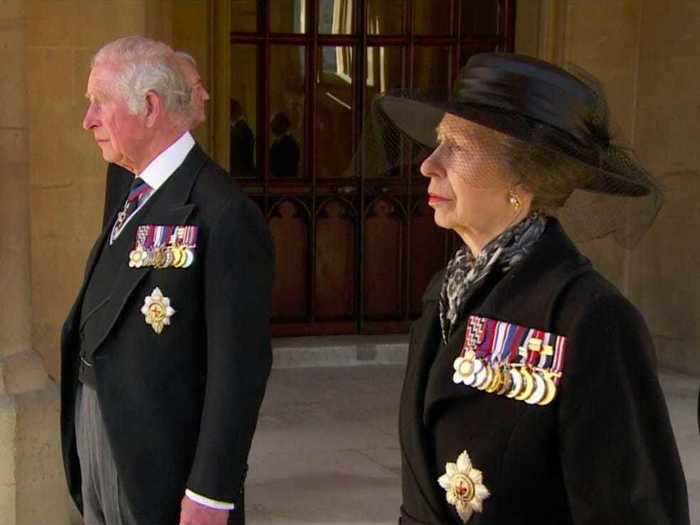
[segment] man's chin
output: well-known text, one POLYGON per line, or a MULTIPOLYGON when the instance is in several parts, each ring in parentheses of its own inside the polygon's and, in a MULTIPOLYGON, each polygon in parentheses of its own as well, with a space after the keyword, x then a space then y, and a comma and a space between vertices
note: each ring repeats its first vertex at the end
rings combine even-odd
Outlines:
POLYGON ((115 153, 111 148, 105 147, 103 145, 99 145, 101 149, 102 155, 104 161, 110 163, 118 163, 122 156, 115 153))

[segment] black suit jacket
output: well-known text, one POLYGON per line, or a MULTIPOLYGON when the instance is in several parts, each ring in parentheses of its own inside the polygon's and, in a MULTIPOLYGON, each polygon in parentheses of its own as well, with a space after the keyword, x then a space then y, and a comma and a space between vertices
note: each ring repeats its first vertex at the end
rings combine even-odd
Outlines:
POLYGON ((622 525, 687 525, 689 521, 686 485, 662 392, 655 371, 653 346, 644 321, 634 307, 579 254, 555 221, 551 219, 542 237, 520 264, 503 276, 490 275, 468 296, 468 313, 568 336, 569 348, 557 398, 547 406, 535 406, 453 382, 453 362, 463 346, 466 323, 465 318, 446 345, 442 345, 437 313, 442 274, 435 277, 425 295, 423 316, 413 324, 408 362, 400 409, 400 437, 402 454, 403 524, 462 523, 437 480, 445 471, 446 462, 455 462, 462 451, 467 450, 475 467, 481 470, 491 496, 484 501, 483 512, 473 514, 469 525, 622 525))
MULTIPOLYGON (((94 343, 95 370, 99 400, 121 482, 139 523, 176 524, 185 487, 213 499, 238 503, 246 462, 271 363, 269 316, 273 273, 273 246, 266 223, 256 205, 236 187, 230 177, 195 146, 183 163, 133 219, 140 224, 197 225, 199 230, 195 262, 187 269, 120 268, 112 295, 103 307, 109 309, 102 336, 94 343), (156 286, 170 299, 176 313, 159 336, 146 324, 140 308, 156 286)), ((62 337, 62 425, 63 453, 69 488, 77 504, 81 507, 79 467, 74 436, 74 404, 77 381, 78 354, 81 344, 79 321, 84 291, 113 220, 113 216, 97 241, 88 260, 84 284, 64 326, 62 337)))
POLYGON ((270 148, 270 171, 273 177, 296 177, 298 173, 300 150, 299 146, 295 138, 291 134, 286 134, 275 141, 274 140, 270 148))

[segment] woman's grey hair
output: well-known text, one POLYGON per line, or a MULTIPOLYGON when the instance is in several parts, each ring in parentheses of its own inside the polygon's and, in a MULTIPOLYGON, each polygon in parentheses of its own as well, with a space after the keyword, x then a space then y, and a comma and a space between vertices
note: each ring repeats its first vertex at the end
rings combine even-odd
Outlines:
POLYGON ((191 96, 191 89, 187 84, 176 62, 176 56, 172 49, 164 43, 140 36, 131 36, 118 39, 103 46, 93 58, 91 66, 108 65, 116 68, 114 89, 126 102, 131 114, 143 114, 146 110, 146 96, 149 91, 157 93, 164 102, 166 112, 176 117, 185 117, 189 112, 191 96))

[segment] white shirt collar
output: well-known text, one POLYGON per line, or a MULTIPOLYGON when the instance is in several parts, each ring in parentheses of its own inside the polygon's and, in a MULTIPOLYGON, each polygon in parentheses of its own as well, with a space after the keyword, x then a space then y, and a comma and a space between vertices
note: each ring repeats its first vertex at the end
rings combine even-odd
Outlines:
POLYGON ((183 162, 195 144, 193 137, 189 132, 186 132, 176 141, 157 156, 138 176, 143 180, 152 188, 154 192, 159 189, 183 162))

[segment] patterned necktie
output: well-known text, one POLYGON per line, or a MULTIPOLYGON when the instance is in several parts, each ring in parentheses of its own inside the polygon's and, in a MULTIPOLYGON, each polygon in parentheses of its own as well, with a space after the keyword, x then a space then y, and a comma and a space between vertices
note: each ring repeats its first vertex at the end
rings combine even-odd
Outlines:
POLYGON ((152 192, 152 188, 140 177, 136 177, 131 185, 129 193, 122 209, 118 214, 110 238, 110 243, 114 241, 118 236, 131 215, 139 208, 139 204, 152 192))

